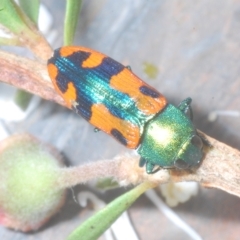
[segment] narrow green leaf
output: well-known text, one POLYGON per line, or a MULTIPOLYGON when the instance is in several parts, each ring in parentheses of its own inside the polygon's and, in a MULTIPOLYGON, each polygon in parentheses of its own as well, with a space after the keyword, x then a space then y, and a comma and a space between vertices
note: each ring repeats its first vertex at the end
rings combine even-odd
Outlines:
POLYGON ((18 5, 12 0, 1 0, 0 3, 0 7, 1 11, 0 16, 0 24, 1 24, 14 33, 19 35, 24 31, 28 30, 28 28, 22 16, 22 12, 18 5))
POLYGON ((72 45, 73 43, 75 33, 77 25, 79 13, 81 8, 82 2, 82 0, 67 0, 65 19, 64 26, 64 45, 72 45))
POLYGON ((143 193, 150 188, 154 187, 152 183, 144 182, 133 189, 117 198, 109 204, 104 208, 91 217, 71 233, 67 239, 68 240, 94 240, 101 236, 112 224, 124 211, 128 209, 135 200, 143 193))
POLYGON ((23 111, 27 109, 27 107, 28 107, 33 95, 23 90, 17 90, 14 98, 14 101, 23 111))
POLYGON ((22 45, 18 38, 14 37, 12 38, 0 37, 0 45, 4 45, 15 46, 22 46, 22 45))
POLYGON ((39 9, 40 5, 40 1, 38 0, 30 0, 32 1, 26 0, 19 0, 19 3, 21 8, 30 19, 37 25, 38 21, 39 9))
POLYGON ((111 178, 102 178, 104 179, 99 179, 96 184, 96 188, 103 190, 114 189, 114 188, 118 188, 120 187, 117 181, 115 181, 111 178))

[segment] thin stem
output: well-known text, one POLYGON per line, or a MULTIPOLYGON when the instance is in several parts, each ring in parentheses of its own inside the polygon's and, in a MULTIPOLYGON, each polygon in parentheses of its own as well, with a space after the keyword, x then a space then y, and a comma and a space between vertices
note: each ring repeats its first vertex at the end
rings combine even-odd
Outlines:
POLYGON ((88 181, 93 180, 99 178, 109 177, 113 177, 118 174, 118 170, 117 170, 119 162, 118 160, 101 160, 103 161, 99 161, 75 167, 63 168, 65 169, 60 169, 58 182, 58 186, 63 187, 61 188, 71 187, 80 183, 85 183, 88 181))
POLYGON ((16 46, 22 46, 22 44, 17 37, 13 37, 9 38, 5 37, 0 37, 0 45, 16 46))
POLYGON ((105 160, 99 161, 76 167, 68 168, 60 170, 58 184, 62 187, 69 187, 77 184, 86 182, 94 179, 111 177, 123 186, 134 185, 147 181, 156 184, 166 183, 170 181, 176 182, 189 181, 194 181, 198 182, 205 187, 217 188, 240 197, 240 189, 239 185, 240 179, 240 152, 232 148, 209 137, 207 138, 213 146, 206 156, 201 165, 196 170, 178 170, 176 169, 172 170, 162 169, 154 174, 147 174, 144 168, 140 168, 138 165, 139 157, 130 155, 121 155, 112 160, 105 160))
POLYGON ((30 92, 43 98, 52 101, 54 101, 61 105, 66 106, 65 102, 63 100, 55 91, 52 84, 47 72, 46 65, 32 60, 2 51, 0 51, 0 61, 1 77, 1 81, 14 86, 22 89, 28 92, 30 92))

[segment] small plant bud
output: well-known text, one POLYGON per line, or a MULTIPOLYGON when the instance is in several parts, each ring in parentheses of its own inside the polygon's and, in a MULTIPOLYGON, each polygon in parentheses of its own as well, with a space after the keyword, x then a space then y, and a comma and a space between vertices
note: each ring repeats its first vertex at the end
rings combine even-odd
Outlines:
POLYGON ((61 164, 60 158, 53 149, 39 142, 38 140, 31 136, 26 134, 21 134, 10 137, 0 143, 0 224, 12 228, 16 230, 27 231, 35 230, 41 227, 50 217, 56 213, 63 204, 65 200, 65 190, 57 185, 57 179, 61 164))

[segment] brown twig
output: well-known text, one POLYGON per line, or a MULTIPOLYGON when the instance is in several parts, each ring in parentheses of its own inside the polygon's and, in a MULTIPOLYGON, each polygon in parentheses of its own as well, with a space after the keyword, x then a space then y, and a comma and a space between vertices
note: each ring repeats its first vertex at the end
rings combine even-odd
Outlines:
POLYGON ((22 89, 47 100, 53 101, 61 105, 66 106, 65 102, 63 100, 55 91, 48 75, 46 65, 34 60, 32 60, 2 51, 0 51, 0 59, 1 81, 14 86, 22 89))
POLYGON ((197 169, 193 170, 169 170, 163 169, 154 174, 150 175, 146 173, 145 168, 141 168, 138 166, 139 158, 138 156, 124 155, 119 156, 112 160, 104 160, 76 167, 63 169, 61 174, 59 174, 59 181, 61 181, 61 186, 69 187, 76 184, 103 177, 111 177, 124 186, 129 185, 135 185, 145 181, 149 181, 158 184, 166 183, 171 181, 175 182, 190 181, 194 181, 199 182, 202 186, 207 187, 217 188, 240 197, 240 189, 239 185, 240 179, 240 152, 210 137, 206 137, 212 145, 205 158, 197 169))
MULTIPOLYGON (((63 169, 60 175, 59 181, 64 181, 66 186, 70 186, 78 183, 83 182, 100 177, 114 177, 121 185, 138 184, 146 180, 159 183, 165 183, 171 181, 177 182, 182 181, 196 181, 205 187, 209 187, 218 188, 240 197, 240 152, 216 140, 206 136, 212 147, 207 153, 200 167, 195 170, 182 171, 176 170, 162 170, 152 175, 148 175, 144 168, 138 168, 138 157, 134 156, 120 156, 113 160, 107 161, 103 161, 73 168, 63 169), (69 171, 76 177, 69 178, 69 171), (79 176, 76 182, 77 176, 79 176)), ((10 84, 25 90, 48 100, 53 101, 61 105, 67 107, 61 98, 55 91, 48 75, 45 64, 44 64, 8 53, 0 51, 0 58, 1 80, 6 83, 10 84)))

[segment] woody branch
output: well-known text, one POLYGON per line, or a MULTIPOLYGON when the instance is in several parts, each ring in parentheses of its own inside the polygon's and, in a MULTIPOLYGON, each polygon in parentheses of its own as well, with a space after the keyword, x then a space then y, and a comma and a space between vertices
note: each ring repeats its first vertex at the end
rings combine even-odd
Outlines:
MULTIPOLYGON (((78 176, 78 182, 84 182, 101 177, 114 177, 121 185, 138 184, 147 180, 157 183, 165 183, 171 181, 175 182, 186 181, 194 181, 199 182, 202 186, 207 187, 217 188, 240 197, 240 189, 239 185, 240 179, 240 152, 210 137, 205 135, 212 147, 207 153, 205 158, 199 168, 195 170, 167 170, 163 169, 152 175, 147 174, 144 168, 138 167, 138 157, 122 155, 113 160, 106 160, 68 169, 64 169, 64 171, 72 171, 72 174, 78 176)), ((67 107, 62 99, 55 91, 48 76, 46 65, 37 61, 31 60, 8 53, 0 51, 0 59, 1 81, 37 95, 47 100, 53 101, 61 105, 67 107)), ((65 181, 65 185, 69 186, 73 184, 77 184, 76 177, 66 180, 63 174, 58 181, 65 181)))

